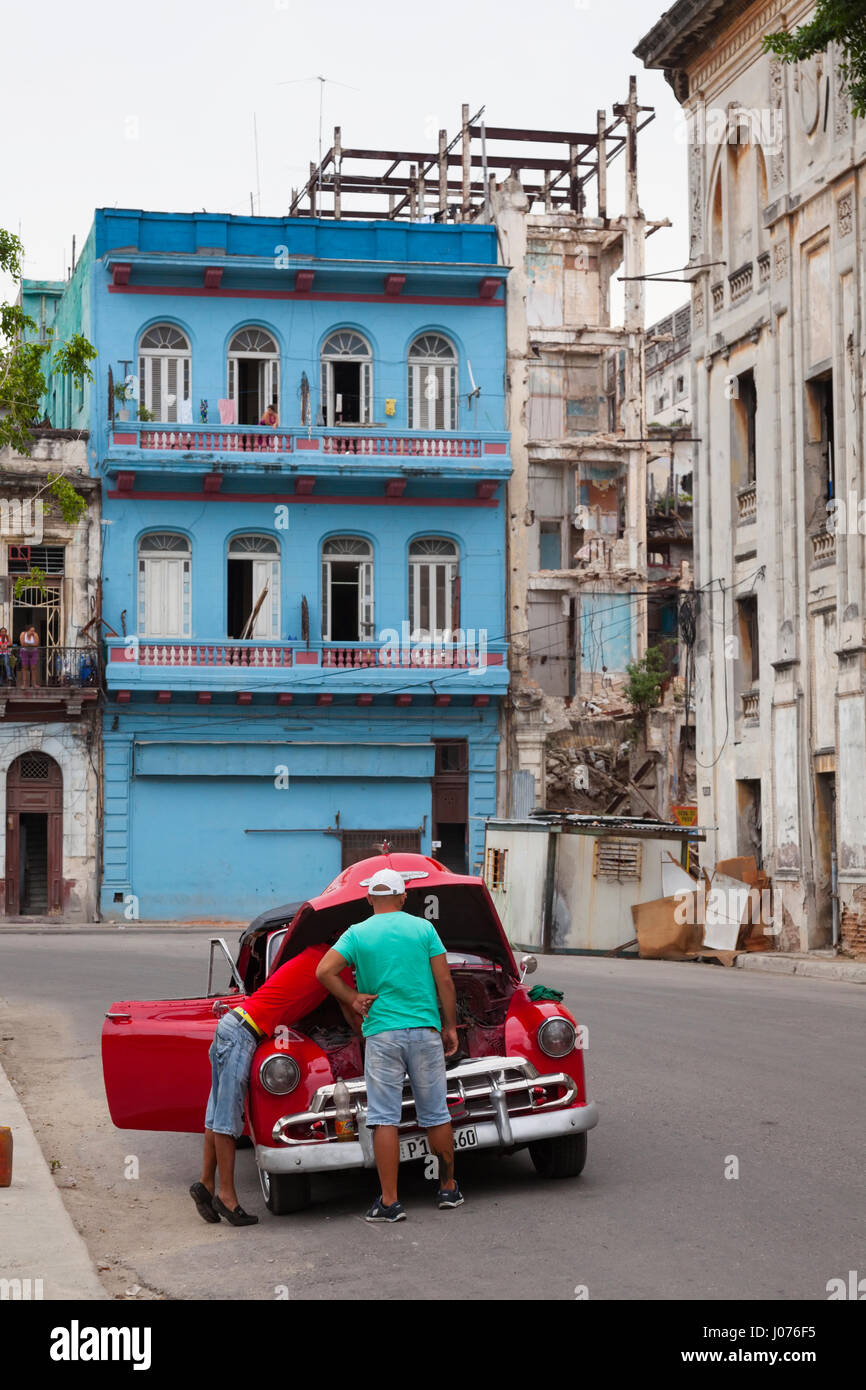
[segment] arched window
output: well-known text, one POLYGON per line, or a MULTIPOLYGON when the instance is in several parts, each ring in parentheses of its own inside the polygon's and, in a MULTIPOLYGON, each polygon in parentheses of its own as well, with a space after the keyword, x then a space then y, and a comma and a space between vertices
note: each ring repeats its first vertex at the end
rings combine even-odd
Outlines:
POLYGON ((342 536, 326 539, 322 553, 322 636, 325 641, 368 641, 374 637, 373 600, 373 562, 371 545, 360 537, 342 536))
POLYGON ((420 335, 410 346, 408 361, 408 385, 407 390, 409 427, 415 429, 436 430, 457 429, 457 355, 452 344, 440 334, 420 335))
POLYGON ((191 407, 191 354, 188 340, 183 332, 173 324, 159 324, 150 328, 142 335, 139 345, 139 400, 156 421, 165 423, 192 420, 191 407))
POLYGON ((138 631, 141 636, 153 638, 176 638, 189 637, 191 632, 191 555, 189 542, 185 536, 172 533, 153 532, 142 537, 139 544, 138 571, 138 631))
POLYGON ((236 403, 236 416, 238 424, 256 424, 261 420, 266 410, 273 405, 279 415, 280 388, 279 373, 280 368, 278 347, 273 337, 267 330, 253 326, 242 329, 236 333, 230 342, 227 361, 227 397, 236 403))
POLYGON ((323 346, 321 364, 321 423, 330 426, 344 424, 370 424, 372 415, 372 371, 371 350, 366 340, 353 330, 343 329, 331 334, 323 346))
POLYGON ((425 537, 411 543, 409 559, 409 606, 411 626, 414 633, 422 633, 437 636, 448 630, 455 631, 460 625, 459 583, 458 570, 459 553, 454 541, 437 537, 425 537))
POLYGON ((227 634, 229 638, 250 640, 257 639, 278 639, 280 635, 280 562, 279 545, 274 537, 254 534, 233 537, 229 543, 227 562, 227 634))

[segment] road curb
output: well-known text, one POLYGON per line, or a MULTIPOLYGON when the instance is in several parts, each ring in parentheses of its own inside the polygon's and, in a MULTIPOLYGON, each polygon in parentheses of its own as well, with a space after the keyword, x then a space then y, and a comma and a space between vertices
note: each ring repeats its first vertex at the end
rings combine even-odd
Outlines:
POLYGON ((43 1298, 47 1300, 107 1300, 109 1296, 100 1281, 84 1241, 66 1209, 25 1112, 2 1066, 0 1066, 0 1123, 10 1126, 14 1137, 12 1186, 0 1189, 0 1280, 22 1280, 21 1289, 0 1284, 0 1298, 43 1298))
POLYGON ((735 965, 740 968, 768 973, 793 975, 859 984, 866 984, 866 963, 839 959, 829 960, 813 959, 806 956, 800 956, 760 953, 742 953, 735 958, 735 965))

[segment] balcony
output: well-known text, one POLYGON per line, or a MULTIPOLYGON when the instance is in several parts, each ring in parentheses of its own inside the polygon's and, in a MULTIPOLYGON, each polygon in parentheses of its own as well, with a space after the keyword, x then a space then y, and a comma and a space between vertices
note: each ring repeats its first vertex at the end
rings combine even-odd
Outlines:
POLYGON ((99 698, 102 682, 102 664, 100 652, 94 647, 58 648, 39 648, 31 676, 32 684, 22 685, 24 670, 19 659, 14 671, 15 683, 0 686, 0 717, 39 719, 79 715, 84 703, 94 702, 99 698))
POLYGON ((285 427, 159 424, 115 420, 109 427, 106 457, 106 472, 117 477, 119 494, 132 493, 136 475, 192 474, 204 479, 204 491, 220 491, 224 476, 282 473, 296 475, 303 486, 296 490, 312 492, 316 476, 340 474, 366 479, 420 476, 502 481, 511 475, 508 432, 474 433, 388 430, 382 427, 285 427))
POLYGON ((741 694, 742 710, 744 720, 749 723, 757 723, 759 719, 759 689, 754 689, 741 694))
POLYGON ((728 280, 730 288, 730 303, 734 304, 745 298, 751 293, 753 280, 753 262, 748 262, 729 275, 728 280))
POLYGON ((755 482, 751 482, 738 490, 736 495, 737 515, 737 525, 750 524, 756 520, 757 508, 757 491, 755 482))
POLYGON ((822 530, 810 536, 812 551, 812 568, 824 567, 835 564, 836 558, 836 533, 832 531, 822 530))
POLYGON ((291 704, 296 694, 312 694, 318 703, 331 703, 336 693, 357 696, 359 703, 369 703, 377 693, 387 694, 399 702, 411 703, 412 694, 435 695, 438 703, 447 703, 452 695, 471 694, 475 703, 487 703, 491 695, 504 695, 508 685, 507 646, 501 642, 487 644, 485 632, 468 629, 463 640, 455 643, 323 642, 302 643, 225 641, 201 642, 171 640, 157 641, 131 638, 110 640, 107 679, 109 695, 123 704, 135 690, 157 695, 158 702, 169 703, 173 692, 195 694, 200 702, 209 703, 212 695, 235 696, 239 704, 249 703, 252 695, 269 696, 282 705, 291 704))

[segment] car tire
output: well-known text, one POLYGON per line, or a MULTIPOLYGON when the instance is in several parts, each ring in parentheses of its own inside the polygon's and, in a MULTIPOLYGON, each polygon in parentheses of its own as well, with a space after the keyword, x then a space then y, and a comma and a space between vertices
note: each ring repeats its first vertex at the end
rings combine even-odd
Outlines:
POLYGON ((311 1201, 310 1180, 308 1174, 281 1174, 269 1173, 260 1169, 259 1174, 261 1189, 267 1207, 274 1215, 284 1215, 294 1213, 305 1209, 311 1201))
POLYGON ((555 1179, 575 1177, 579 1176, 585 1165, 587 1154, 587 1133, 579 1133, 536 1142, 529 1145, 529 1153, 536 1170, 541 1177, 555 1179))

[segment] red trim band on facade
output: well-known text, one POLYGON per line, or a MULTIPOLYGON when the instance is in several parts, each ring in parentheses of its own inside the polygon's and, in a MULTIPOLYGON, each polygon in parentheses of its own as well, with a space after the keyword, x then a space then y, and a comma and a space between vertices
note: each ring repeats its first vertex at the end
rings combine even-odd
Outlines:
POLYGON ((388 295, 384 293, 313 292, 264 290, 219 289, 215 290, 197 287, 138 285, 118 285, 108 284, 109 293, 164 295, 170 297, 205 297, 329 301, 338 302, 433 304, 472 307, 505 307, 504 299, 483 298, 479 295, 455 296, 433 295, 388 295))
MULTIPOLYGON (((328 505, 381 506, 385 504, 382 496, 364 496, 273 494, 212 493, 171 491, 123 491, 114 489, 107 492, 108 499, 190 501, 267 503, 313 505, 321 504, 328 505)), ((480 507, 495 508, 500 505, 499 500, 483 500, 475 497, 463 499, 453 498, 402 497, 388 499, 388 506, 440 507, 480 507)))

